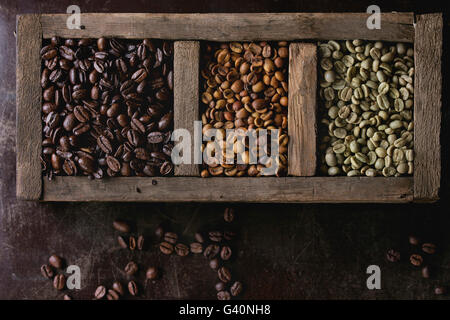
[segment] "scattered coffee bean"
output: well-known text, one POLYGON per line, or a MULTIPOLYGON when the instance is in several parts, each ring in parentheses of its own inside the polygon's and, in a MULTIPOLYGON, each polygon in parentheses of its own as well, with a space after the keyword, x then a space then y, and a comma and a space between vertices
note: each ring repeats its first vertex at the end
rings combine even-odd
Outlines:
POLYGON ((118 292, 114 291, 116 290, 109 289, 107 294, 106 296, 107 300, 119 300, 120 297, 119 296, 118 292))
POLYGON ((128 246, 125 240, 122 236, 118 236, 117 241, 118 239, 119 246, 124 249, 128 248, 128 246))
POLYGON ((136 247, 136 240, 134 236, 130 236, 129 239, 129 246, 130 250, 134 251, 136 247))
POLYGON ((42 265, 41 268, 41 273, 45 278, 49 279, 53 278, 54 274, 53 268, 49 265, 42 265))
POLYGON ((242 287, 243 287, 241 282, 237 281, 231 286, 230 291, 232 296, 238 296, 242 291, 242 287))
POLYGON ((387 252, 386 257, 388 261, 393 262, 398 262, 400 259, 400 253, 397 251, 393 249, 389 249, 387 252))
POLYGON ((203 251, 203 247, 201 243, 195 242, 190 244, 190 249, 192 253, 197 254, 202 253, 203 251))
POLYGON ((225 231, 224 234, 224 239, 228 241, 230 241, 235 237, 235 233, 232 231, 225 231))
POLYGON ((216 283, 215 287, 216 291, 223 291, 225 288, 225 283, 221 282, 217 282, 219 283, 216 283))
POLYGON ((436 250, 436 246, 432 243, 425 243, 422 245, 422 249, 425 253, 430 254, 434 254, 436 250))
POLYGON ((63 300, 72 300, 72 297, 66 294, 63 296, 63 300))
POLYGON ((130 276, 134 275, 138 270, 138 266, 135 262, 131 261, 125 266, 124 270, 127 275, 130 276))
POLYGON ((123 221, 119 220, 115 220, 113 223, 113 227, 118 231, 124 233, 129 233, 131 228, 130 228, 129 224, 123 221))
POLYGON ((234 209, 232 208, 226 208, 224 212, 224 218, 225 222, 231 223, 234 219, 234 209))
POLYGON ((410 236, 409 237, 409 243, 412 245, 418 245, 420 242, 418 238, 412 235, 410 236))
POLYGON ((230 300, 231 298, 231 296, 229 292, 227 291, 219 291, 217 294, 217 299, 220 300, 230 300))
POLYGON ((124 295, 124 291, 123 287, 121 283, 117 281, 115 281, 112 286, 112 289, 117 292, 120 296, 123 296, 124 295))
POLYGON ((95 291, 94 295, 96 299, 103 299, 101 298, 105 297, 106 293, 106 287, 102 285, 100 285, 100 287, 99 285, 95 291))
POLYGON ((138 289, 137 285, 134 281, 130 281, 128 284, 128 289, 129 293, 133 296, 137 296, 138 294, 138 289))
POLYGON ((201 233, 197 232, 196 234, 195 232, 195 238, 198 243, 204 243, 204 238, 201 233))
POLYGON ((446 288, 441 286, 439 286, 435 288, 434 291, 435 295, 444 295, 446 292, 446 288))
POLYGON ((173 245, 170 243, 166 242, 162 242, 160 245, 160 251, 164 254, 169 255, 173 253, 174 249, 173 245))
POLYGON ((144 242, 145 240, 143 235, 140 235, 137 240, 137 249, 141 251, 143 250, 144 246, 144 242))
POLYGON ((175 250, 177 254, 177 255, 182 256, 187 256, 189 253, 189 248, 185 245, 181 243, 179 243, 175 246, 175 250))
POLYGON ((172 232, 166 232, 164 235, 164 241, 172 244, 176 244, 176 243, 178 239, 178 238, 177 234, 176 234, 172 232))
POLYGON ((220 255, 223 261, 224 260, 229 260, 232 254, 232 251, 230 247, 228 246, 223 246, 221 250, 220 255))
POLYGON ((61 269, 63 265, 62 257, 61 259, 58 255, 53 255, 49 257, 49 264, 55 268, 57 269, 61 269))
POLYGON ((419 266, 423 263, 423 259, 421 255, 417 254, 412 254, 410 257, 410 262, 415 266, 419 266))
POLYGON ((163 237, 164 233, 164 228, 163 230, 162 226, 160 226, 155 230, 155 234, 158 239, 161 239, 163 237))
POLYGON ((222 241, 223 233, 219 231, 212 231, 208 233, 209 237, 210 240, 216 242, 220 242, 222 241))
POLYGON ((206 258, 211 259, 212 259, 219 253, 220 249, 219 245, 214 244, 210 244, 210 245, 206 247, 203 253, 206 258))
POLYGON ((428 266, 426 266, 422 268, 422 274, 423 278, 429 278, 430 276, 430 270, 428 266))
POLYGON ((217 258, 213 258, 215 259, 211 259, 209 262, 209 265, 211 269, 216 270, 219 268, 219 260, 217 258))
POLYGON ((226 267, 222 267, 218 269, 218 276, 221 281, 225 283, 228 283, 231 279, 231 274, 229 270, 226 267))
POLYGON ((55 289, 60 290, 64 289, 65 285, 65 280, 66 280, 64 275, 63 274, 59 274, 55 276, 53 280, 53 285, 55 289))
POLYGON ((155 267, 149 267, 146 272, 146 279, 149 280, 155 280, 158 276, 159 273, 157 268, 155 267))

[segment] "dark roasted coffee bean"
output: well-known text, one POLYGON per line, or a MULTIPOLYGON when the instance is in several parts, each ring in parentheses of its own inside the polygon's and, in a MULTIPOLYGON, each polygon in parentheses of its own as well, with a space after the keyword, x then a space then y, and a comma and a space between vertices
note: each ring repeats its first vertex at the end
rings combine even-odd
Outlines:
POLYGON ((429 278, 430 276, 430 268, 427 266, 426 266, 422 268, 422 277, 425 278, 429 278))
POLYGON ((410 257, 410 262, 415 266, 419 266, 423 263, 423 259, 421 255, 417 254, 412 254, 410 257))
POLYGON ((422 249, 425 253, 430 254, 434 254, 436 250, 436 246, 432 243, 425 243, 422 245, 422 249))
POLYGON ((162 242, 160 245, 160 251, 164 254, 169 255, 173 253, 174 249, 173 245, 170 243, 166 242, 162 242))
POLYGON ((72 176, 77 174, 77 167, 74 161, 69 159, 66 159, 63 164, 63 170, 68 176, 72 176))
POLYGON ((394 250, 395 249, 389 249, 387 252, 386 257, 388 261, 393 262, 398 262, 400 259, 400 254, 399 252, 394 250))
POLYGON ((147 137, 148 142, 152 144, 157 144, 163 142, 164 138, 164 134, 161 132, 151 132, 147 137))
POLYGON ((134 236, 130 236, 129 239, 129 247, 131 251, 132 249, 132 251, 136 249, 136 240, 134 236))
POLYGON ((107 156, 106 159, 106 163, 107 161, 108 168, 114 172, 119 172, 121 168, 121 165, 119 161, 115 158, 111 156, 107 156))
POLYGON ((161 165, 160 170, 161 175, 165 176, 170 174, 172 171, 174 166, 173 166, 172 162, 166 161, 161 165))
POLYGON ((231 296, 229 292, 227 291, 219 291, 217 294, 217 299, 220 300, 230 300, 231 298, 231 296))
POLYGON ((136 263, 132 261, 131 261, 125 266, 124 270, 127 275, 130 276, 134 275, 138 270, 138 267, 136 263))
POLYGON ((115 281, 112 286, 112 289, 117 292, 120 296, 123 296, 124 295, 124 291, 123 287, 121 283, 117 281, 115 281))
POLYGON ((172 244, 176 244, 176 243, 178 239, 178 238, 177 234, 176 234, 172 232, 166 232, 164 235, 164 241, 165 241, 172 244))
POLYGON ((211 244, 204 249, 203 253, 205 257, 209 259, 213 259, 219 253, 220 249, 220 247, 219 246, 215 244, 211 244))
POLYGON ((412 235, 410 236, 409 237, 409 243, 412 245, 418 245, 420 242, 418 238, 412 235))
POLYGON ((63 266, 63 262, 62 258, 56 255, 51 255, 49 258, 49 264, 55 268, 57 269, 61 269, 63 266))
POLYGON ((202 243, 204 243, 204 238, 201 233, 197 232, 194 236, 197 242, 202 243))
POLYGON ((42 265, 41 268, 41 273, 44 277, 49 279, 53 278, 54 274, 53 268, 49 265, 42 265))
POLYGON ((101 285, 97 287, 94 294, 94 297, 99 300, 100 299, 104 298, 106 294, 106 287, 102 285, 101 285))
POLYGON ((111 143, 107 137, 102 135, 100 135, 97 139, 97 144, 100 148, 101 150, 107 154, 109 154, 113 151, 111 143))
POLYGON ((155 267, 149 267, 146 272, 146 279, 149 280, 155 280, 158 276, 158 269, 155 267))
POLYGON ((234 220, 234 209, 230 208, 226 208, 224 212, 224 219, 225 221, 230 223, 231 222, 234 220))
POLYGON ((85 123, 83 122, 88 122, 90 119, 90 115, 88 111, 82 106, 76 106, 73 113, 76 119, 80 122, 85 123))
POLYGON ((107 300, 119 300, 119 298, 120 298, 118 293, 114 290, 110 289, 109 291, 108 289, 108 292, 106 296, 107 298, 107 300))
POLYGON ((219 268, 219 260, 217 258, 213 258, 215 259, 211 259, 209 262, 209 265, 211 269, 216 270, 219 268))
POLYGON ((224 239, 228 241, 230 241, 235 237, 235 233, 232 231, 225 231, 223 235, 224 239))
POLYGON ((164 230, 162 226, 158 226, 156 230, 155 229, 155 234, 158 239, 161 239, 162 238, 164 234, 164 230))
POLYGON ((137 296, 138 294, 138 289, 137 285, 134 281, 130 281, 128 284, 128 289, 129 293, 133 296, 137 296))
POLYGON ((237 281, 230 287, 231 296, 238 296, 242 291, 242 287, 243 287, 241 282, 237 281))
POLYGON ((201 243, 195 242, 190 244, 190 251, 195 254, 198 254, 203 252, 203 247, 201 243))
POLYGON ((225 283, 228 283, 231 279, 231 274, 229 270, 225 267, 220 267, 218 271, 218 276, 221 281, 225 283))
POLYGON ((137 239, 137 249, 141 251, 143 250, 144 246, 144 242, 145 240, 143 235, 139 235, 137 239))
POLYGON ((63 296, 63 300, 72 300, 72 297, 66 294, 63 296))
POLYGON ((88 173, 92 173, 95 171, 95 167, 94 162, 91 158, 84 156, 83 156, 78 159, 78 164, 80 168, 84 171, 88 173))
POLYGON ((215 287, 216 291, 223 291, 225 288, 225 283, 221 282, 217 282, 219 283, 216 283, 215 287))
POLYGON ((230 247, 228 246, 223 246, 221 250, 220 255, 223 261, 224 260, 229 260, 232 254, 232 251, 230 247))
POLYGON ((65 282, 66 280, 64 275, 63 274, 59 274, 55 276, 53 280, 53 287, 58 290, 63 290, 65 286, 65 282))
POLYGON ((215 242, 219 242, 222 241, 223 233, 219 231, 212 231, 208 233, 209 237, 210 240, 215 242))
POLYGON ((128 223, 124 221, 120 220, 115 220, 114 222, 113 220, 113 225, 114 229, 120 232, 127 233, 129 233, 131 229, 128 223))
POLYGON ((446 290, 447 291, 445 287, 439 286, 435 288, 434 291, 435 295, 442 295, 446 294, 446 290))
POLYGON ((124 249, 128 248, 128 246, 125 240, 122 236, 118 236, 117 241, 118 239, 119 246, 124 249))
POLYGON ((176 254, 180 256, 187 256, 189 253, 189 248, 185 245, 181 243, 177 243, 175 247, 176 254))

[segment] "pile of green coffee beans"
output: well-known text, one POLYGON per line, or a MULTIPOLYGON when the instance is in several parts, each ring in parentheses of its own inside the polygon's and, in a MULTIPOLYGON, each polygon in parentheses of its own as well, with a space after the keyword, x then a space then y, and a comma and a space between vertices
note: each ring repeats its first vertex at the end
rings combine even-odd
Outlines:
POLYGON ((321 173, 333 176, 339 175, 356 176, 394 176, 409 175, 413 173, 414 142, 413 135, 414 65, 412 44, 379 42, 358 40, 330 41, 318 44, 319 59, 320 107, 322 114, 322 131, 320 137, 320 150, 322 157, 321 173))

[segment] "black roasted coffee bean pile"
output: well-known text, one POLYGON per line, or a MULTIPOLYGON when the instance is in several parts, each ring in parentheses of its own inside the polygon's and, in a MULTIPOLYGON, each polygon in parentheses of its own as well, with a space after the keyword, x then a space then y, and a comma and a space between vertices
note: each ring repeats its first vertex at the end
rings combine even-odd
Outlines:
POLYGON ((141 41, 131 40, 101 38, 97 39, 60 39, 55 37, 43 44, 41 52, 42 64, 41 84, 42 88, 42 119, 43 123, 42 162, 44 173, 50 178, 54 175, 84 175, 94 178, 101 178, 105 176, 147 176, 170 175, 174 169, 170 157, 173 146, 170 140, 173 127, 173 46, 171 42, 145 39, 141 41))

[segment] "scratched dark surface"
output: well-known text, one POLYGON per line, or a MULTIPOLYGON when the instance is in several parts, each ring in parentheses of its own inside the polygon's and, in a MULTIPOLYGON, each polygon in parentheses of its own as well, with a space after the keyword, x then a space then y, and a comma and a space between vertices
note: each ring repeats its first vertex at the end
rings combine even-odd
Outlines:
MULTIPOLYGON (((239 236, 233 247, 236 258, 229 264, 234 278, 242 280, 245 289, 241 297, 247 299, 434 299, 433 288, 439 284, 450 286, 450 224, 448 174, 449 147, 448 112, 448 75, 444 73, 442 152, 443 156, 443 175, 440 202, 430 205, 254 205, 235 205, 237 216, 233 226, 239 236), (431 279, 422 279, 419 270, 408 263, 408 253, 412 251, 406 238, 411 232, 426 240, 434 241, 438 246, 438 253, 430 261, 435 271, 431 279), (366 268, 373 264, 379 265, 382 272, 382 289, 371 291, 366 288, 366 268), (392 246, 403 250, 402 263, 390 264, 384 258, 386 250, 392 246)), ((202 256, 190 256, 183 258, 162 256, 154 246, 153 231, 160 222, 168 223, 172 229, 180 234, 184 242, 189 243, 195 230, 223 227, 222 216, 224 205, 192 204, 35 203, 17 201, 15 193, 15 15, 19 13, 64 13, 72 1, 1 0, 0 5, 0 289, 0 299, 61 299, 64 294, 53 289, 51 283, 40 275, 39 268, 53 252, 64 257, 68 264, 79 265, 82 275, 82 290, 64 291, 77 299, 92 299, 95 288, 100 284, 111 285, 114 280, 126 281, 122 270, 130 258, 136 261, 142 269, 137 278, 141 284, 141 298, 156 299, 214 299, 216 276, 202 256), (112 222, 118 216, 135 222, 136 232, 148 235, 146 251, 134 253, 118 248, 112 222), (162 279, 144 286, 144 269, 152 264, 162 269, 162 279)), ((323 12, 362 12, 372 1, 293 1, 272 0, 218 1, 209 0, 173 1, 143 1, 77 1, 83 12, 284 12, 290 11, 323 12)), ((429 1, 422 3, 414 1, 377 1, 383 11, 401 11, 432 12, 441 11, 442 7, 429 1)), ((444 71, 448 66, 448 48, 444 52, 444 71)), ((448 35, 448 23, 445 19, 444 34, 448 35)))

